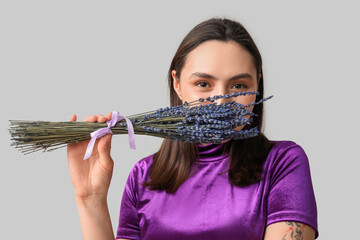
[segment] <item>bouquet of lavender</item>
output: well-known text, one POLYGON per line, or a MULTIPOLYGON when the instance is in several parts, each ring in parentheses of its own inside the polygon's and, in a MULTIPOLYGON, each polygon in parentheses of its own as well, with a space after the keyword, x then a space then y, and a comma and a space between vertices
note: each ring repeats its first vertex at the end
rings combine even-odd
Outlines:
POLYGON ((10 132, 13 143, 11 144, 24 153, 31 153, 39 150, 48 151, 54 150, 72 143, 91 139, 93 133, 102 128, 108 128, 112 134, 125 134, 130 133, 130 127, 134 134, 139 134, 184 141, 184 142, 205 143, 219 143, 228 139, 242 139, 257 136, 259 132, 256 126, 249 130, 233 130, 237 126, 251 124, 254 114, 247 108, 263 102, 271 98, 272 96, 265 98, 247 105, 243 105, 232 101, 220 104, 215 103, 216 99, 237 97, 243 95, 258 95, 258 92, 245 91, 232 94, 221 95, 205 98, 201 98, 192 102, 185 102, 180 106, 161 108, 157 110, 129 116, 114 123, 110 130, 110 123, 74 122, 25 121, 14 120, 10 120, 10 132))

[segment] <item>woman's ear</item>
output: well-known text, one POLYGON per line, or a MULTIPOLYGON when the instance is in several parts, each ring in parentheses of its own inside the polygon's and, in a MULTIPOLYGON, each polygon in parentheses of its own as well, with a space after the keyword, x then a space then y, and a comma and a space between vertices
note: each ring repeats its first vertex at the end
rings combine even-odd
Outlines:
POLYGON ((178 79, 176 79, 176 71, 174 70, 171 71, 173 82, 173 86, 175 91, 180 99, 182 100, 181 91, 180 84, 180 80, 178 79))

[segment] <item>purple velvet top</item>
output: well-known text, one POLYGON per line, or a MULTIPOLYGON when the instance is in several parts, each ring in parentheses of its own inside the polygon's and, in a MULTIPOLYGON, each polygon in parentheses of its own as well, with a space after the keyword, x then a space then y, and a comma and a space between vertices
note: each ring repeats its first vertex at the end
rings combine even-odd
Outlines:
POLYGON ((317 223, 317 211, 315 198, 312 185, 308 159, 302 148, 292 141, 273 141, 275 144, 269 153, 264 165, 264 169, 261 182, 244 187, 232 186, 228 179, 228 173, 217 175, 229 168, 229 159, 228 154, 222 154, 224 144, 218 144, 198 145, 199 151, 199 165, 197 171, 182 184, 174 194, 168 194, 164 191, 151 191, 141 186, 140 182, 149 181, 149 172, 152 162, 152 155, 144 158, 137 162, 129 174, 124 190, 121 204, 117 238, 151 240, 149 239, 164 240, 183 240, 224 239, 228 240, 249 239, 262 239, 266 226, 279 221, 296 221, 304 223, 315 229, 317 238, 318 234, 317 223))

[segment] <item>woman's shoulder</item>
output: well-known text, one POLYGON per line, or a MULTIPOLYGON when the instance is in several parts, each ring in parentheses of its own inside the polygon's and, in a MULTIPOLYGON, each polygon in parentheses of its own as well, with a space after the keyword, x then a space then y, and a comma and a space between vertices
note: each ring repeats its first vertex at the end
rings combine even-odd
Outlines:
POLYGON ((153 157, 155 153, 154 153, 142 158, 135 163, 130 172, 130 175, 136 175, 137 177, 141 177, 146 176, 150 169, 153 162, 153 157))
POLYGON ((289 140, 269 140, 272 145, 272 148, 270 149, 269 156, 270 154, 277 155, 286 153, 289 154, 304 154, 305 152, 303 148, 297 143, 293 141, 289 140))
POLYGON ((276 169, 297 168, 295 167, 303 166, 307 167, 309 165, 307 156, 303 148, 297 143, 293 141, 289 140, 269 140, 273 145, 267 157, 266 164, 269 168, 276 169))

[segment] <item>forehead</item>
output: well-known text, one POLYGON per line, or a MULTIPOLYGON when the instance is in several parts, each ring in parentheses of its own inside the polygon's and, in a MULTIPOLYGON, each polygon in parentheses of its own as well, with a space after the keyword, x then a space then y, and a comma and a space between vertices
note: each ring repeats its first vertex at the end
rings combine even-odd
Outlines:
POLYGON ((225 42, 223 41, 213 40, 202 43, 190 52, 187 57, 184 66, 182 70, 182 75, 186 76, 195 72, 204 72, 216 75, 225 77, 231 75, 248 72, 256 78, 256 70, 253 58, 251 54, 237 42, 231 41, 225 42))

